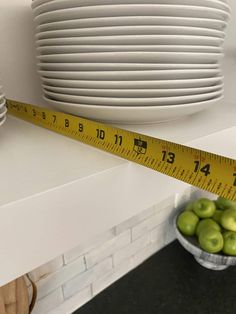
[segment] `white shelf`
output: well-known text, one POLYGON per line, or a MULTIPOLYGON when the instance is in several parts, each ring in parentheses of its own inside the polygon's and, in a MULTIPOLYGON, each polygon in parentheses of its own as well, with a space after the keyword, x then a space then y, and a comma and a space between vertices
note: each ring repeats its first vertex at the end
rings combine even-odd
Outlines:
POLYGON ((76 246, 91 237, 103 232, 174 193, 186 184, 168 178, 153 171, 107 154, 72 140, 10 117, 1 130, 1 147, 0 164, 3 165, 1 174, 0 187, 1 192, 0 209, 0 236, 2 240, 0 244, 0 285, 5 283, 25 273, 76 246), (166 188, 168 184, 170 189, 166 188))
MULTIPOLYGON (((188 185, 137 165, 19 120, 9 117, 6 124, 0 128, 0 144, 1 148, 0 161, 1 169, 0 192, 0 286, 74 247, 85 240, 110 228, 171 195, 184 190, 188 185)), ((235 138, 236 134, 236 108, 234 99, 235 87, 236 60, 233 56, 225 59, 225 99, 208 110, 182 120, 164 124, 145 126, 120 126, 125 128, 153 136, 190 145, 234 158, 236 154, 235 138)), ((39 105, 46 106, 41 96, 40 82, 36 73, 33 40, 33 30, 29 0, 15 3, 14 11, 7 2, 1 4, 2 24, 9 32, 1 32, 2 48, 0 52, 0 68, 6 97, 39 105), (15 23, 14 29, 11 23, 15 23)))
MULTIPOLYGON (((6 124, 1 129, 1 145, 0 164, 2 165, 0 187, 1 192, 0 209, 0 236, 2 240, 0 246, 0 285, 5 283, 23 274, 72 248, 85 240, 110 228, 171 195, 184 190, 187 185, 146 168, 129 162, 49 131, 40 128, 12 117, 8 117, 6 124)), ((164 138, 235 158, 236 154, 236 145, 235 141, 236 127, 226 128, 235 125, 236 111, 232 101, 227 101, 227 99, 213 109, 192 117, 178 122, 148 127, 137 127, 129 128, 159 137, 164 138), (201 137, 208 134, 213 134, 209 136, 201 137)))

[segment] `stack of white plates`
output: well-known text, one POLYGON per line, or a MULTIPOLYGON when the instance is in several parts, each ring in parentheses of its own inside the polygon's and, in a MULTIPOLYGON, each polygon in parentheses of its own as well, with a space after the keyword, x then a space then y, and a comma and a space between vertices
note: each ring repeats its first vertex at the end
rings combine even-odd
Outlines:
POLYGON ((213 104, 221 98, 223 93, 223 79, 219 64, 223 55, 222 46, 225 35, 225 30, 230 13, 230 9, 226 1, 220 0, 34 0, 32 4, 36 29, 36 43, 38 55, 38 69, 42 79, 45 98, 49 104, 60 110, 92 119, 122 123, 154 123, 174 119, 197 112, 206 108, 213 104))
POLYGON ((3 125, 4 121, 5 123, 7 110, 6 106, 6 102, 4 94, 2 92, 2 88, 0 85, 0 126, 3 125))

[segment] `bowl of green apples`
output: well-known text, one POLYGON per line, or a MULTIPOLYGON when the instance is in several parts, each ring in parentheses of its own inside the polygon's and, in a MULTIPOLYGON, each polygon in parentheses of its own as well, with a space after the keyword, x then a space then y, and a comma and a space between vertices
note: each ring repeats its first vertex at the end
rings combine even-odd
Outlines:
POLYGON ((193 255, 197 262, 208 269, 217 270, 222 270, 234 265, 236 265, 236 202, 221 197, 214 200, 207 198, 198 198, 194 201, 188 202, 184 209, 178 210, 174 218, 174 227, 177 238, 183 247, 193 255))

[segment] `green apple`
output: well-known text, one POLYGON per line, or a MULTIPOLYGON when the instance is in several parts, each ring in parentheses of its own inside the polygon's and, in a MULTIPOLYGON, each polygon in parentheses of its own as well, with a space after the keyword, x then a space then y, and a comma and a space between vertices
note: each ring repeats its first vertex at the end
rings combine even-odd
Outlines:
POLYGON ((186 205, 185 210, 188 211, 192 211, 193 210, 193 206, 194 202, 192 202, 194 201, 190 202, 186 205))
POLYGON ((196 200, 193 205, 193 210, 196 214, 198 217, 203 218, 209 218, 213 216, 215 212, 216 208, 215 203, 212 201, 206 198, 201 198, 197 200, 196 200))
POLYGON ((226 229, 230 231, 235 231, 236 233, 236 210, 234 209, 228 209, 222 212, 221 221, 221 225, 226 229))
POLYGON ((195 213, 191 211, 184 211, 178 216, 177 221, 177 225, 179 230, 185 235, 191 236, 195 234, 197 224, 198 224, 199 219, 195 213))
POLYGON ((236 202, 234 201, 229 200, 219 196, 215 202, 217 209, 223 210, 230 209, 235 209, 236 211, 236 202))
POLYGON ((213 228, 209 227, 211 228, 206 228, 202 230, 199 236, 199 241, 200 247, 204 250, 209 253, 215 253, 220 252, 223 248, 224 242, 222 234, 218 231, 213 228))
POLYGON ((221 222, 222 211, 217 209, 216 210, 213 216, 212 215, 212 219, 218 223, 222 223, 221 222))
POLYGON ((236 232, 230 231, 228 231, 223 234, 224 241, 223 252, 228 255, 236 256, 236 232))
POLYGON ((199 238, 199 236, 202 230, 204 230, 206 228, 212 228, 218 231, 221 231, 221 228, 219 224, 212 219, 211 218, 207 218, 202 220, 198 223, 196 230, 196 234, 199 238))

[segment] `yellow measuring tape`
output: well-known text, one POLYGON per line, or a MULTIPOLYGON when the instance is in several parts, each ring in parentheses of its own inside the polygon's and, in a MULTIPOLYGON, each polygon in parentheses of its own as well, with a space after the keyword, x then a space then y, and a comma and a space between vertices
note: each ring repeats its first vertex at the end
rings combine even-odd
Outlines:
POLYGON ((228 158, 207 152, 171 142, 113 127, 102 123, 89 120, 75 116, 54 111, 44 108, 11 100, 7 100, 8 112, 13 115, 19 118, 82 142, 152 169, 202 189, 224 197, 228 199, 236 201, 236 160, 228 158))

